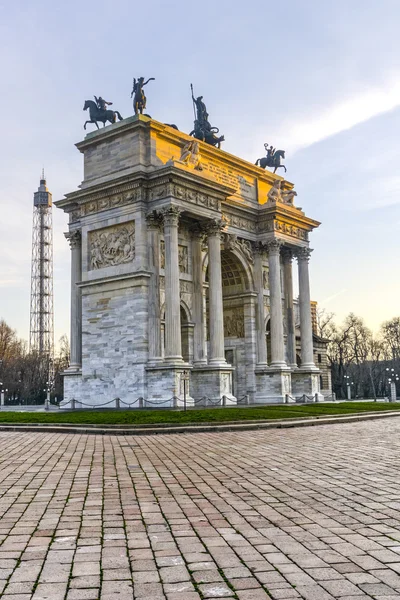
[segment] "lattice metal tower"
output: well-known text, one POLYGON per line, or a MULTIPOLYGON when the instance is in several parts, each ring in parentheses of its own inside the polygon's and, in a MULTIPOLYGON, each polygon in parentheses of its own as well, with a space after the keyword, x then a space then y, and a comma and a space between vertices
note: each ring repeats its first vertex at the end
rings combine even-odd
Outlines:
POLYGON ((32 248, 31 283, 30 326, 30 352, 34 351, 44 358, 47 357, 49 366, 53 363, 54 353, 54 325, 53 302, 53 259, 52 226, 52 195, 48 190, 43 170, 38 191, 34 193, 32 248))

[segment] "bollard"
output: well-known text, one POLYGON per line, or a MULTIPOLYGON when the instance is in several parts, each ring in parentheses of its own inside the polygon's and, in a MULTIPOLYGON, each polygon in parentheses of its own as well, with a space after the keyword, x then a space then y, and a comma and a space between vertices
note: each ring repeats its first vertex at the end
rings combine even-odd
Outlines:
POLYGON ((247 393, 245 396, 245 404, 248 405, 250 404, 250 397, 247 393))
POLYGON ((139 400, 139 408, 143 408, 144 406, 144 401, 143 397, 140 397, 139 400))
POLYGON ((226 407, 226 397, 224 394, 222 397, 222 406, 225 407, 226 407))
POLYGON ((314 400, 316 402, 318 402, 319 401, 318 394, 319 393, 315 393, 314 400))
POLYGON ((285 403, 288 404, 289 404, 289 394, 286 393, 285 396, 285 403))
POLYGON ((178 406, 178 400, 179 400, 177 396, 174 395, 172 401, 172 406, 175 408, 179 407, 178 406))
POLYGON ((115 407, 116 409, 120 409, 120 398, 115 398, 115 407))
POLYGON ((75 398, 71 399, 71 409, 74 410, 75 410, 75 399, 73 399, 75 398))

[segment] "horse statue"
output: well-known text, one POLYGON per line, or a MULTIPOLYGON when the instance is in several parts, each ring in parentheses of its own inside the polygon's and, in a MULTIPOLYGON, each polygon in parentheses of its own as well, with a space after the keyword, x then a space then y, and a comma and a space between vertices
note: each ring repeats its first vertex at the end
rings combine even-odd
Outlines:
POLYGON ((120 122, 123 118, 118 111, 108 110, 101 110, 97 107, 96 102, 90 100, 86 100, 84 105, 83 110, 89 109, 90 120, 86 121, 84 125, 85 131, 87 123, 95 123, 98 130, 99 128, 98 122, 103 122, 103 126, 105 126, 106 122, 115 123, 117 116, 120 122))
POLYGON ((281 158, 285 159, 285 150, 277 150, 270 154, 265 157, 260 158, 256 161, 255 165, 265 169, 267 167, 274 168, 274 172, 275 174, 278 168, 282 168, 287 172, 285 165, 281 165, 281 158))
POLYGON ((189 135, 209 144, 215 146, 220 149, 222 141, 225 141, 224 135, 220 136, 214 135, 219 132, 219 128, 215 127, 206 127, 201 125, 195 120, 195 129, 191 131, 189 135))

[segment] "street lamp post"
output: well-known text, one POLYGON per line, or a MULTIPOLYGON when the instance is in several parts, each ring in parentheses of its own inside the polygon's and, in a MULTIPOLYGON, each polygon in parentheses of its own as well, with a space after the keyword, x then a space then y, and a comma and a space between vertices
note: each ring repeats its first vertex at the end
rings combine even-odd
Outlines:
POLYGON ((351 387, 350 380, 349 382, 350 376, 348 375, 344 375, 344 378, 346 382, 347 390, 347 399, 350 400, 351 400, 351 387))
POLYGON ((44 391, 46 392, 45 405, 45 410, 49 410, 50 402, 50 383, 48 380, 46 383, 46 388, 44 391))

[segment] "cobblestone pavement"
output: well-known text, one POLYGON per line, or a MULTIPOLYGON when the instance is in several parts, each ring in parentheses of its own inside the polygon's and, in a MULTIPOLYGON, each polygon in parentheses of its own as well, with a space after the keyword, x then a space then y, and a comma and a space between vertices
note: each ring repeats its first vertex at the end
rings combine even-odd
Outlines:
POLYGON ((0 598, 12 600, 133 600, 189 600, 228 598, 239 600, 292 599, 323 600, 400 599, 400 420, 389 420, 281 430, 228 433, 208 433, 138 437, 0 432, 0 598))

